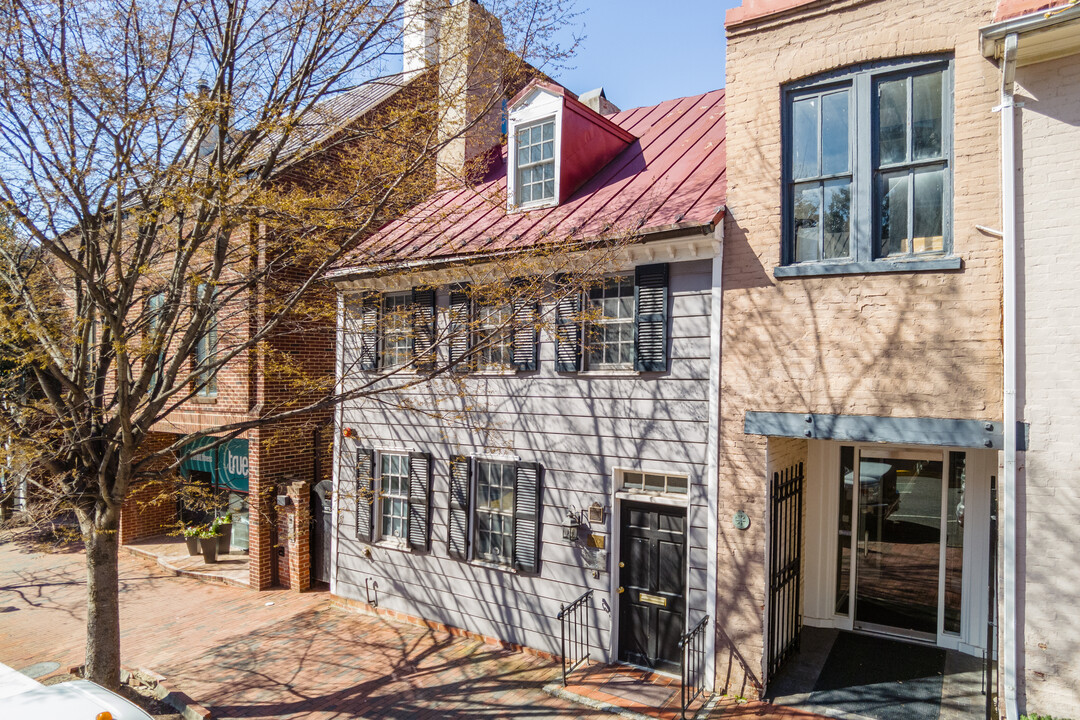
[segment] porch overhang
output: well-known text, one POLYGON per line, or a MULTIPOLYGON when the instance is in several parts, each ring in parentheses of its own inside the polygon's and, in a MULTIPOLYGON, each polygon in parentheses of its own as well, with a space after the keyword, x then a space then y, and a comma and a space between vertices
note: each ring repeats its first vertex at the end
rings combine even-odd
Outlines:
MULTIPOLYGON (((1003 423, 998 420, 985 420, 938 418, 912 418, 804 413, 747 411, 744 422, 744 433, 754 435, 855 442, 870 442, 974 448, 999 450, 1003 448, 1003 423)), ((1018 450, 1027 450, 1027 423, 1018 423, 1017 434, 1018 450)))

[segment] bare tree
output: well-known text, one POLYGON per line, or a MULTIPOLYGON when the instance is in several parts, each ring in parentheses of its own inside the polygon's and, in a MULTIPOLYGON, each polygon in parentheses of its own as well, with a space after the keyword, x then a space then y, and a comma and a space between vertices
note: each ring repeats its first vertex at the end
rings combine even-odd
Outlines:
MULTIPOLYGON (((498 0, 491 9, 502 25, 462 41, 415 77, 389 73, 400 50, 405 0, 151 0, 145 3, 0 0, 0 194, 12 228, 0 241, 0 301, 8 311, 0 327, 0 353, 5 363, 4 431, 19 440, 37 495, 76 514, 86 549, 88 580, 86 675, 109 687, 119 683, 120 649, 117 550, 118 514, 134 480, 163 458, 175 468, 193 435, 184 435, 168 448, 147 450, 147 436, 248 353, 256 353, 294 384, 287 401, 262 408, 256 419, 202 430, 198 436, 233 437, 244 430, 323 409, 338 401, 332 378, 308 376, 272 343, 279 334, 332 323, 334 303, 320 280, 348 252, 378 263, 390 249, 357 246, 360 240, 432 191, 437 178, 461 181, 484 169, 483 155, 451 172, 437 168, 441 152, 477 131, 532 72, 566 56, 554 43, 555 31, 573 17, 567 0, 498 0), (462 116, 456 96, 466 89, 474 109, 462 116), (438 82, 452 62, 459 83, 438 82)), ((382 392, 392 381, 362 392, 382 392)))

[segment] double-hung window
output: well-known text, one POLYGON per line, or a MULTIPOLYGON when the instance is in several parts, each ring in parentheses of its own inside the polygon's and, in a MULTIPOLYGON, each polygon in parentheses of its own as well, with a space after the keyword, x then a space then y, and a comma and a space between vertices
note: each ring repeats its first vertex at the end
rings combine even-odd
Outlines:
POLYGON ((217 353, 218 337, 216 308, 214 306, 216 295, 212 290, 210 285, 204 283, 197 286, 196 291, 197 306, 206 303, 210 304, 202 335, 198 339, 195 349, 195 363, 196 371, 195 376, 196 392, 199 397, 212 398, 217 396, 217 379, 216 374, 211 367, 217 353))
POLYGON ((634 298, 635 292, 633 276, 608 277, 601 285, 588 289, 586 321, 586 368, 591 369, 633 369, 635 354, 634 342, 635 326, 634 298))
POLYGON ((407 364, 410 360, 412 347, 409 314, 409 293, 395 293, 384 296, 382 302, 382 332, 381 365, 385 368, 392 368, 407 364))
POLYGON ((559 290, 555 311, 556 367, 559 372, 627 370, 643 372, 663 372, 667 370, 669 355, 668 343, 669 266, 665 264, 637 266, 633 275, 611 277, 584 292, 559 290))
POLYGON ((895 61, 859 67, 788 85, 784 90, 783 137, 783 248, 776 276, 949 269, 959 268, 959 259, 952 255, 951 211, 952 187, 952 103, 951 60, 940 58, 895 61))
POLYGON ((347 298, 345 304, 346 339, 345 346, 349 362, 355 362, 360 370, 367 371, 399 368, 411 363, 420 371, 429 370, 434 364, 436 324, 435 317, 435 290, 429 287, 416 287, 409 291, 385 294, 371 293, 347 298))
POLYGON ((365 542, 384 540, 405 546, 413 550, 426 551, 430 548, 431 458, 429 452, 377 451, 369 446, 356 449, 354 498, 356 538, 365 542))
POLYGON ((477 305, 476 310, 476 325, 478 352, 477 364, 480 369, 499 370, 513 366, 512 329, 512 310, 505 304, 499 305, 477 305))
POLYGON ((403 542, 407 539, 409 484, 409 458, 408 454, 380 453, 379 502, 381 535, 383 539, 397 538, 403 542))
MULTIPOLYGON (((159 342, 159 335, 163 332, 162 324, 165 311, 165 300, 166 296, 164 292, 156 292, 147 299, 148 329, 148 341, 152 344, 159 342)), ((160 352, 147 358, 147 361, 154 363, 154 369, 148 386, 153 390, 161 380, 164 369, 165 357, 164 346, 160 352)))
POLYGON ((555 199, 555 119, 551 118, 543 121, 521 127, 516 129, 515 181, 516 205, 525 206, 541 203, 546 203, 555 199))
POLYGON ((538 463, 457 456, 450 461, 447 549, 450 557, 461 560, 473 560, 501 565, 524 572, 534 573, 539 572, 541 528, 541 469, 538 463))
POLYGON ((476 557, 492 562, 509 564, 513 555, 514 521, 516 476, 514 463, 494 462, 477 462, 476 484, 475 529, 476 557))

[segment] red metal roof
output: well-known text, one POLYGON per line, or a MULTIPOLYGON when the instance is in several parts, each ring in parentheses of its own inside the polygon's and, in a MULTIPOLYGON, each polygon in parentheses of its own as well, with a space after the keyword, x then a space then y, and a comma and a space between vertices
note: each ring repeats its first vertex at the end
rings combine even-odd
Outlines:
POLYGON ((365 240, 333 275, 340 276, 372 264, 448 259, 533 246, 548 240, 572 236, 581 240, 632 230, 642 235, 676 226, 690 228, 710 225, 726 201, 726 176, 724 90, 719 90, 696 96, 670 100, 655 106, 626 110, 606 117, 634 136, 635 140, 559 206, 524 212, 506 212, 507 171, 506 147, 479 186, 441 191, 365 240))

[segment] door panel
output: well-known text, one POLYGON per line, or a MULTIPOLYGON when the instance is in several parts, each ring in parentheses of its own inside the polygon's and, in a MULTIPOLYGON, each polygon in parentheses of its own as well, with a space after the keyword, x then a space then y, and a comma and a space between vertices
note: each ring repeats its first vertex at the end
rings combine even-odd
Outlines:
POLYGON ((895 457, 871 457, 868 452, 859 459, 857 568, 855 624, 881 626, 906 632, 933 635, 937 634, 940 566, 943 463, 940 459, 915 459, 895 457))
POLYGON ((312 537, 312 561, 313 580, 329 583, 331 571, 332 497, 332 481, 325 480, 318 483, 312 488, 311 497, 311 520, 313 532, 312 537))
POLYGON ((619 659, 647 667, 673 671, 679 671, 681 655, 678 645, 685 628, 685 594, 686 560, 685 510, 672 508, 643 506, 627 503, 623 505, 620 556, 622 563, 619 579, 623 591, 620 595, 619 659))

